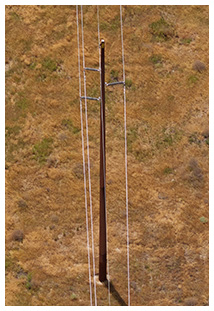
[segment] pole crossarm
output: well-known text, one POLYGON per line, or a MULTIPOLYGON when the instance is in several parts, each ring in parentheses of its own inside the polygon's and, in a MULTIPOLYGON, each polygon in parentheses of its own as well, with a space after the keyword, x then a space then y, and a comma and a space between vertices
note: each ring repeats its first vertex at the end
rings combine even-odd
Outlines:
POLYGON ((110 86, 119 85, 120 84, 125 85, 125 82, 123 81, 117 81, 119 82, 105 83, 106 86, 110 86))
POLYGON ((101 72, 100 71, 100 69, 93 68, 85 67, 84 70, 93 71, 101 72))
POLYGON ((81 96, 81 99, 85 99, 92 100, 100 101, 101 98, 100 97, 98 98, 85 96, 81 96))

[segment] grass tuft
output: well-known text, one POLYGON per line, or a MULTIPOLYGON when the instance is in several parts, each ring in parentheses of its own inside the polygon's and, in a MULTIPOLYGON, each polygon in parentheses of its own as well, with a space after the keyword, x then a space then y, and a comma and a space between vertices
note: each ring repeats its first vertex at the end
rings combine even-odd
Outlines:
POLYGON ((28 107, 28 102, 26 98, 25 97, 20 99, 16 102, 17 107, 21 110, 26 110, 28 107))
POLYGON ((192 38, 184 38, 180 40, 180 43, 184 45, 188 45, 192 42, 192 38))
POLYGON ((34 159, 38 161, 41 164, 45 163, 47 159, 47 157, 51 154, 52 150, 52 146, 53 140, 52 138, 45 138, 40 142, 39 142, 33 146, 33 150, 32 151, 34 155, 34 159))
POLYGON ((207 223, 208 221, 208 219, 202 216, 200 219, 201 222, 203 223, 207 223))
POLYGON ((111 80, 118 81, 119 74, 118 70, 116 70, 112 69, 110 73, 110 76, 111 80))
POLYGON ((80 129, 74 126, 72 122, 72 120, 68 119, 63 119, 61 123, 62 126, 66 128, 74 134, 76 134, 80 132, 80 129))
POLYGON ((125 82, 126 87, 130 88, 132 85, 133 84, 131 79, 126 79, 125 82))
POLYGON ((199 79, 196 75, 192 75, 188 77, 188 83, 191 84, 195 84, 199 79))
POLYGON ((163 171, 163 172, 165 175, 172 174, 173 174, 174 171, 173 168, 167 167, 165 167, 163 171))
POLYGON ((20 126, 14 125, 16 126, 10 127, 6 127, 5 130, 5 134, 6 138, 14 137, 14 136, 18 135, 21 129, 20 126))
POLYGON ((155 54, 153 55, 149 58, 150 62, 151 62, 155 65, 159 63, 162 63, 162 56, 160 54, 158 55, 155 54))
POLYGON ((51 72, 53 72, 57 70, 57 65, 56 61, 50 58, 51 57, 47 57, 43 60, 42 64, 43 68, 49 70, 51 72))
POLYGON ((9 13, 11 17, 14 21, 20 21, 21 19, 21 18, 16 12, 13 12, 9 13))
POLYGON ((173 35, 174 34, 173 27, 167 23, 163 17, 161 17, 158 21, 151 23, 149 26, 150 29, 152 34, 155 41, 166 41, 170 39, 173 35))

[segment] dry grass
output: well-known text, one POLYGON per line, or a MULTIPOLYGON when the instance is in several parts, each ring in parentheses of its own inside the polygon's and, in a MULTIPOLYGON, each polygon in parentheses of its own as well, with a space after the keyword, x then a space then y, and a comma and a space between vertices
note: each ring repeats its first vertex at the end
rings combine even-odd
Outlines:
MULTIPOLYGON (((209 280, 208 263, 208 152, 209 144, 208 119, 208 6, 124 6, 124 38, 127 86, 127 107, 130 255, 131 305, 207 305, 209 280), (195 61, 203 62, 205 70, 196 71, 193 67, 195 61)), ((81 145, 79 106, 76 25, 75 6, 39 6, 6 6, 6 305, 89 305, 89 293, 81 145), (21 230, 24 236, 23 241, 14 241, 11 236, 15 230, 21 230)), ((127 303, 126 242, 123 111, 122 86, 106 90, 107 201, 110 275, 113 285, 127 303)), ((122 73, 119 10, 119 6, 100 6, 101 36, 106 42, 106 81, 121 79, 122 73)), ((88 107, 96 265, 96 274, 98 270, 99 183, 99 106, 89 101, 88 107)), ((98 66, 96 6, 84 6, 86 67, 98 66)), ((87 76, 88 95, 99 96, 99 75, 89 72, 87 76)), ((98 305, 108 305, 107 290, 105 286, 97 286, 98 305)), ((117 298, 112 294, 112 305, 121 305, 117 298)))

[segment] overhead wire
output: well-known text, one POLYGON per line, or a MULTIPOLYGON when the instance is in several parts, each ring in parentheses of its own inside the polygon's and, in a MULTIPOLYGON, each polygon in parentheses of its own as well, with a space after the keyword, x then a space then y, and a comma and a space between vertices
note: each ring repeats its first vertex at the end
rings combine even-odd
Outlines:
POLYGON ((123 73, 123 78, 124 84, 123 88, 124 100, 124 126, 125 146, 125 172, 126 192, 126 219, 127 239, 127 268, 128 288, 128 306, 130 306, 130 278, 129 259, 129 222, 128 215, 129 217, 128 210, 128 172, 127 153, 127 129, 126 110, 126 95, 125 76, 125 59, 124 52, 123 33, 123 29, 122 10, 122 5, 120 5, 120 12, 121 32, 121 37, 122 53, 123 73))
MULTIPOLYGON (((126 218, 127 240, 127 264, 128 286, 128 304, 130 307, 130 280, 129 257, 129 240, 128 197, 128 174, 127 151, 127 129, 126 106, 126 97, 125 74, 125 58, 124 53, 123 32, 122 5, 120 5, 120 12, 121 34, 122 55, 123 71, 123 82, 124 110, 124 125, 125 147, 125 172, 126 194, 126 218)), ((88 171, 89 193, 91 224, 92 252, 93 269, 94 289, 95 306, 97 306, 96 286, 95 271, 95 262, 94 245, 93 222, 92 196, 91 189, 90 159, 88 128, 87 103, 86 86, 85 64, 84 45, 84 34, 83 9, 81 4, 81 15, 82 37, 82 46, 83 66, 84 88, 85 110, 86 133, 87 147, 88 171)), ((81 130, 82 140, 83 173, 84 177, 85 206, 86 214, 87 247, 88 251, 89 282, 90 290, 90 302, 93 306, 92 299, 92 284, 91 280, 90 259, 90 251, 89 234, 88 217, 87 200, 86 177, 85 159, 84 152, 84 137, 83 122, 82 107, 81 84, 80 61, 79 27, 78 12, 78 5, 76 5, 77 31, 78 55, 79 83, 80 107, 81 130)), ((101 57, 100 38, 99 15, 99 6, 97 6, 98 37, 99 57, 100 83, 101 89, 102 93, 101 78, 101 57)), ((108 249, 108 236, 106 233, 107 243, 107 270, 108 294, 109 306, 110 304, 110 276, 109 272, 108 249)), ((103 157, 104 185, 106 185, 105 176, 106 164, 106 160, 103 152, 103 157)), ((103 111, 101 111, 102 127, 104 126, 103 111)), ((103 142, 103 151, 104 149, 104 128, 102 128, 103 142)), ((107 229, 107 213, 105 209, 106 227, 107 229)), ((104 186, 104 195, 106 199, 106 189, 104 186)))
POLYGON ((84 30, 83 11, 83 7, 81 4, 81 16, 82 36, 82 46, 83 66, 84 86, 85 106, 85 116, 86 130, 87 150, 88 168, 88 172, 89 192, 90 211, 91 221, 91 229, 92 249, 92 254, 93 272, 94 290, 94 294, 95 306, 97 306, 96 287, 96 282, 95 267, 95 263, 94 244, 93 223, 93 216, 92 201, 91 184, 90 165, 90 157, 89 144, 88 125, 87 107, 86 82, 85 64, 84 45, 84 30))
POLYGON ((92 307, 92 284, 91 279, 90 260, 90 251, 89 234, 88 217, 87 198, 86 179, 85 165, 84 144, 84 138, 83 119, 82 107, 81 90, 81 80, 80 61, 80 56, 79 27, 78 9, 78 5, 76 5, 76 11, 77 31, 77 35, 78 55, 78 61, 79 81, 79 87, 80 107, 80 112, 81 128, 82 148, 83 167, 84 185, 85 203, 86 223, 87 242, 88 260, 89 281, 90 299, 90 304, 92 307))

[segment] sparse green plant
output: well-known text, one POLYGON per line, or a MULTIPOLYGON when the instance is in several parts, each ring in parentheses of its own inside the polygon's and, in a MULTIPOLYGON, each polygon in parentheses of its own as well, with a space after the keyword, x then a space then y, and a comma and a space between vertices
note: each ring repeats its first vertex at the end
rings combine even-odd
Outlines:
POLYGON ((162 55, 158 54, 157 56, 157 54, 153 54, 149 59, 154 65, 161 64, 162 64, 162 55))
POLYGON ((167 99, 171 102, 174 101, 175 97, 173 95, 169 95, 167 99))
POLYGON ((201 222, 203 223, 207 223, 208 221, 209 220, 205 217, 203 215, 200 219, 201 222))
POLYGON ((76 98, 68 103, 70 104, 68 105, 73 106, 77 106, 78 105, 79 107, 79 98, 76 98))
POLYGON ((173 136, 170 134, 166 134, 163 139, 163 142, 167 145, 171 146, 173 143, 173 136))
POLYGON ((115 80, 118 81, 118 78, 119 74, 118 70, 116 70, 112 69, 110 73, 111 80, 115 80))
POLYGON ((51 138, 45 138, 40 142, 39 142, 33 146, 33 150, 32 151, 34 155, 34 159, 37 160, 40 164, 44 164, 42 163, 46 162, 47 158, 50 154, 52 151, 52 147, 53 139, 51 138))
POLYGON ((28 273, 27 277, 27 281, 30 282, 32 281, 32 273, 28 273))
POLYGON ((87 96, 95 97, 99 97, 100 90, 99 89, 97 86, 95 86, 91 88, 89 92, 88 90, 88 94, 90 94, 87 96))
POLYGON ((115 31, 116 30, 120 27, 120 16, 118 15, 113 18, 115 19, 112 19, 110 24, 111 30, 115 31))
POLYGON ((33 70, 34 68, 35 70, 36 64, 37 66, 36 62, 32 62, 29 66, 29 68, 33 70))
POLYGON ((77 300, 77 297, 75 293, 72 293, 71 296, 71 300, 77 300))
POLYGON ((128 151, 132 151, 132 144, 135 140, 136 142, 136 140, 138 136, 137 132, 137 128, 134 127, 130 128, 127 132, 127 145, 128 151))
POLYGON ((72 130, 73 125, 72 120, 68 119, 63 119, 61 124, 65 127, 70 130, 72 130))
POLYGON ((167 174, 172 174, 174 172, 173 168, 167 167, 165 167, 163 171, 165 173, 163 174, 169 175, 167 174))
POLYGON ((209 145, 209 139, 208 137, 205 141, 206 144, 209 145))
POLYGON ((33 43, 31 39, 22 39, 24 40, 20 40, 20 42, 23 48, 23 52, 25 53, 31 50, 32 46, 33 43))
POLYGON ((22 98, 20 98, 16 103, 17 107, 21 110, 26 110, 28 106, 28 102, 26 98, 24 97, 22 98))
POLYGON ((181 135, 181 131, 176 130, 175 128, 171 128, 169 129, 163 128, 162 133, 159 137, 156 143, 156 147, 159 149, 161 147, 166 147, 164 148, 170 147, 175 143, 180 140, 182 136, 181 135))
POLYGON ((141 162, 145 160, 147 157, 152 155, 152 152, 150 151, 139 150, 135 150, 131 152, 133 152, 133 154, 137 160, 141 162))
POLYGON ((101 22, 100 25, 100 30, 103 31, 108 30, 108 26, 109 27, 107 22, 101 22))
POLYGON ((152 32, 153 38, 157 41, 166 41, 172 37, 174 33, 173 27, 169 24, 167 23, 163 17, 162 16, 159 20, 150 24, 149 27, 151 30, 151 34, 152 32))
POLYGON ((47 57, 43 60, 42 64, 43 68, 49 70, 51 72, 53 72, 57 70, 57 62, 49 57, 47 57))
POLYGON ((5 256, 5 269, 6 271, 10 269, 11 268, 13 263, 12 264, 12 260, 10 256, 5 256))
POLYGON ((73 133, 76 134, 80 132, 80 129, 76 127, 73 127, 73 133))
POLYGON ((188 80, 189 84, 195 84, 199 79, 196 75, 192 75, 188 77, 188 80))
POLYGON ((37 78, 39 80, 37 81, 42 81, 42 82, 46 80, 47 76, 45 73, 40 73, 42 74, 39 74, 37 78))
POLYGON ((16 21, 20 21, 21 19, 21 17, 15 12, 11 12, 10 15, 12 19, 16 21))
POLYGON ((100 25, 100 30, 103 31, 116 31, 120 26, 120 16, 118 15, 116 15, 113 19, 108 22, 101 22, 100 25))
POLYGON ((132 85, 132 80, 127 78, 125 81, 125 83, 126 87, 130 88, 132 85))
POLYGON ((197 133, 194 133, 190 135, 188 139, 190 144, 194 143, 199 145, 201 142, 199 138, 198 140, 197 133))
POLYGON ((32 282, 31 284, 32 278, 32 273, 28 273, 26 283, 25 285, 26 289, 30 290, 32 287, 32 282))
POLYGON ((70 131, 74 133, 72 134, 75 134, 81 131, 80 130, 80 129, 74 126, 72 120, 68 119, 63 119, 61 124, 69 130, 70 131))
POLYGON ((17 153, 20 149, 24 149, 26 145, 26 144, 22 139, 18 139, 17 143, 13 143, 9 142, 6 140, 5 149, 6 149, 5 151, 6 161, 13 162, 14 162, 16 158, 15 158, 14 154, 18 154, 17 153))
POLYGON ((192 38, 184 38, 180 40, 180 43, 186 45, 190 44, 192 42, 192 38))
POLYGON ((14 137, 14 136, 18 135, 21 129, 20 126, 14 125, 16 126, 10 127, 6 127, 5 130, 5 134, 6 138, 14 137))

